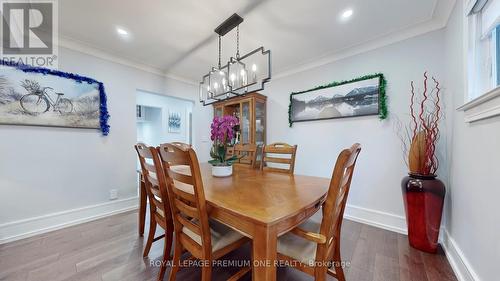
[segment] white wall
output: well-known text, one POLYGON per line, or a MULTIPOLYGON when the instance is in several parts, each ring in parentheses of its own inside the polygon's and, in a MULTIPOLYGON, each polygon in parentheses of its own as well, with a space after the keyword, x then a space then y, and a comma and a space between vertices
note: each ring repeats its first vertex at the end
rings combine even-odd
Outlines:
MULTIPOLYGON (((104 210, 111 212, 119 208, 130 208, 136 204, 136 155, 132 147, 136 142, 135 110, 137 89, 195 100, 197 96, 197 87, 177 81, 97 58, 81 53, 62 48, 59 53, 59 62, 60 70, 87 76, 103 82, 107 92, 111 131, 109 137, 103 137, 97 130, 17 126, 0 126, 0 243, 30 232, 76 221, 80 221, 90 216, 97 215, 104 210), (119 200, 109 204, 109 189, 119 189, 119 200)), ((200 107, 197 102, 194 108, 194 120, 200 120, 200 107)), ((195 144, 202 151, 207 151, 197 139, 195 134, 195 144)), ((208 129, 195 127, 194 131, 199 131, 200 135, 208 129)))
POLYGON ((426 69, 440 79, 443 72, 442 62, 444 41, 442 31, 437 31, 352 57, 283 78, 273 80, 264 92, 268 97, 268 142, 283 141, 298 145, 296 173, 327 177, 331 176, 334 164, 340 151, 356 142, 362 143, 362 147, 349 196, 347 214, 362 220, 366 219, 372 222, 400 232, 406 231, 400 182, 407 172, 403 159, 400 141, 394 129, 395 115, 406 122, 409 102, 410 80, 421 81, 423 73, 426 69), (289 96, 291 92, 305 90, 334 81, 346 80, 382 71, 388 82, 387 92, 390 117, 384 121, 380 121, 377 116, 294 123, 292 128, 288 127, 288 115, 289 96))
MULTIPOLYGON (((500 151, 499 147, 500 139, 500 117, 490 119, 470 124, 464 122, 464 116, 463 112, 452 110, 453 116, 452 138, 450 151, 451 161, 446 214, 446 246, 449 250, 451 260, 456 266, 464 280, 498 280, 498 263, 500 259, 500 205, 497 200, 500 196, 500 186, 498 178, 500 174, 500 151)), ((453 98, 453 108, 457 108, 464 104, 466 94, 465 90, 464 77, 463 21, 462 1, 458 1, 446 30, 446 83, 453 98)))

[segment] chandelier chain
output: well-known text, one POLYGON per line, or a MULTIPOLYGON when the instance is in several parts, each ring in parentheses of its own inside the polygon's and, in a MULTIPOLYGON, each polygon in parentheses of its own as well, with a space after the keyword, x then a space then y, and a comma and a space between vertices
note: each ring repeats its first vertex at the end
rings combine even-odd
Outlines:
POLYGON ((240 56, 239 51, 239 24, 237 27, 237 46, 236 57, 238 60, 240 56))
POLYGON ((219 34, 218 41, 219 46, 218 51, 218 68, 221 69, 221 37, 219 34))

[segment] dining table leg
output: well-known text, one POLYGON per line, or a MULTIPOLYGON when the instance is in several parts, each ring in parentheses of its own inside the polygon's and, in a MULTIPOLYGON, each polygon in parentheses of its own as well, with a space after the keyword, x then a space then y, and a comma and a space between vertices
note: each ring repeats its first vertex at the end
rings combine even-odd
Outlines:
POLYGON ((278 235, 276 227, 263 225, 255 225, 254 234, 252 244, 253 265, 252 280, 255 281, 275 281, 277 277, 276 265, 277 255, 277 235, 278 235))
POLYGON ((147 204, 147 193, 145 183, 141 174, 140 179, 139 206, 139 215, 138 213, 139 219, 138 217, 139 223, 139 228, 138 230, 141 237, 144 235, 145 223, 146 212, 147 204))

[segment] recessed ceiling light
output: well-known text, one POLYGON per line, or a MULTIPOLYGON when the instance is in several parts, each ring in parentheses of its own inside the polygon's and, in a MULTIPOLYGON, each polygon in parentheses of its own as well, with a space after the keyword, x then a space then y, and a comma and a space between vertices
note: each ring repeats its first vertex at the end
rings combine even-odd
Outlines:
POLYGON ((345 10, 343 13, 342 11, 341 18, 342 20, 346 20, 350 18, 353 14, 353 10, 352 9, 349 9, 345 10))
POLYGON ((122 28, 118 27, 117 26, 116 30, 119 35, 124 36, 128 36, 129 34, 130 33, 126 30, 122 28))

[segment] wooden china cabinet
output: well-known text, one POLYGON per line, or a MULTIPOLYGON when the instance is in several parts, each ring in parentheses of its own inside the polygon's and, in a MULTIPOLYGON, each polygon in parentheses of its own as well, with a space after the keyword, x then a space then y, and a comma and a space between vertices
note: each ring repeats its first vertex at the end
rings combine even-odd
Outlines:
POLYGON ((240 120, 240 127, 238 132, 239 138, 236 142, 244 144, 248 143, 251 144, 255 144, 259 147, 266 144, 266 103, 267 97, 256 92, 218 102, 213 104, 214 110, 214 116, 234 115, 240 120))

